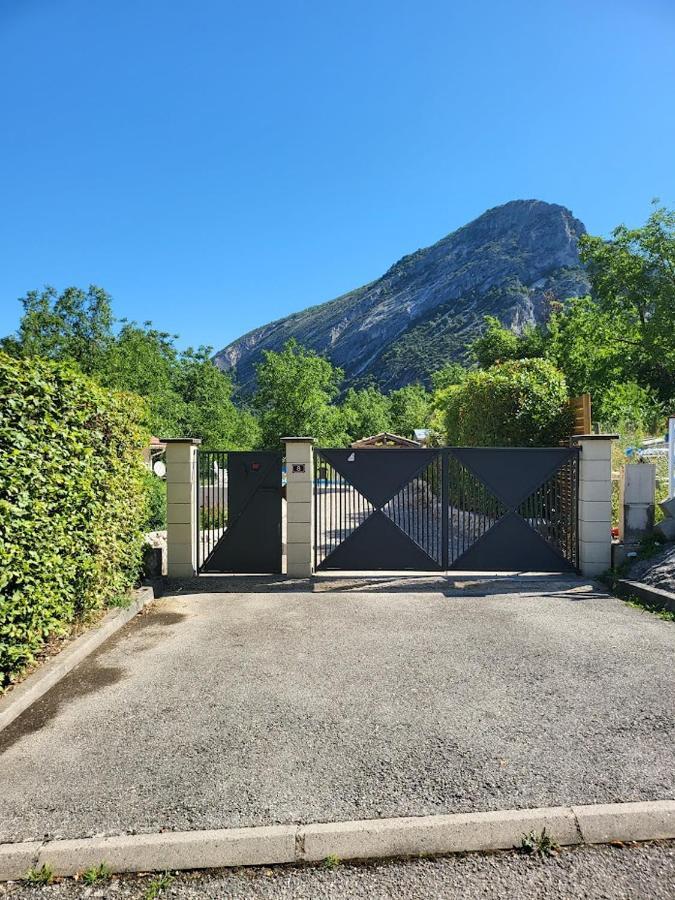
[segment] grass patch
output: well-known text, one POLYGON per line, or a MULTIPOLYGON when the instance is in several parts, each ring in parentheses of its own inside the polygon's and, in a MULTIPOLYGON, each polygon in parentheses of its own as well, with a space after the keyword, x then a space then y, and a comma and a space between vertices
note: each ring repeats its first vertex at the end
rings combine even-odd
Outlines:
POLYGON ((336 869, 340 864, 340 858, 335 854, 329 854, 323 861, 324 868, 331 870, 336 869))
POLYGON ((54 880, 54 873, 52 868, 49 864, 45 863, 39 869, 32 867, 29 869, 24 878, 27 883, 37 885, 46 885, 51 884, 54 880))
POLYGON ((623 601, 629 606, 651 614, 665 621, 675 622, 675 612, 649 604, 635 596, 631 596, 623 601))
POLYGON ((170 886, 174 879, 174 877, 167 871, 150 881, 143 900, 154 900, 170 886))
POLYGON ((110 879, 112 875, 112 870, 105 862, 101 862, 98 866, 90 867, 92 868, 85 870, 82 876, 83 881, 88 885, 92 885, 110 879))
POLYGON ((559 843, 544 829, 539 833, 532 830, 528 833, 523 835, 521 842, 521 851, 529 855, 536 856, 543 859, 558 854, 560 850, 559 843))

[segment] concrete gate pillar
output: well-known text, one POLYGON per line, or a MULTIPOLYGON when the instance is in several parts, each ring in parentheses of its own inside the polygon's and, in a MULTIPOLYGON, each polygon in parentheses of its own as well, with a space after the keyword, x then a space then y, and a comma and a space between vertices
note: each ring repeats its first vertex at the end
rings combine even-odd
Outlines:
POLYGON ((166 445, 167 525, 167 572, 169 577, 193 577, 197 572, 197 455, 201 439, 176 438, 162 440, 166 445))
POLYGON ((313 447, 314 439, 309 437, 283 437, 286 449, 286 468, 287 482, 286 489, 287 511, 287 575, 302 578, 310 577, 313 571, 313 447))
POLYGON ((617 439, 618 435, 583 435, 575 438, 581 449, 579 456, 579 566, 583 575, 597 577, 611 567, 611 523, 612 519, 611 498, 611 453, 612 441, 617 439))

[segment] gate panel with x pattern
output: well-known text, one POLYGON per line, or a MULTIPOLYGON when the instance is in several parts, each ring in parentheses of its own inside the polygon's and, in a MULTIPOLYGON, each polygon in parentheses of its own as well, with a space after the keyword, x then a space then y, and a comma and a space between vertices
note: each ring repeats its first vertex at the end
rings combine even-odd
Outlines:
POLYGON ((339 450, 317 450, 315 469, 315 548, 317 569, 368 570, 398 569, 403 570, 438 570, 442 568, 442 524, 440 512, 441 487, 440 454, 438 450, 395 449, 339 450), (430 499, 436 489, 439 496, 430 499))
POLYGON ((577 567, 577 449, 571 448, 446 448, 420 449, 317 450, 315 477, 315 567, 320 570, 493 570, 560 571, 577 567))

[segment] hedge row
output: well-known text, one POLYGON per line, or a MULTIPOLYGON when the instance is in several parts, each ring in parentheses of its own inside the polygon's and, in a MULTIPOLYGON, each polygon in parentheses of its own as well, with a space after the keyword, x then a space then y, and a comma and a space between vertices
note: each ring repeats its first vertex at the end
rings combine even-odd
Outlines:
POLYGON ((145 408, 138 396, 109 392, 64 366, 41 360, 14 359, 0 352, 0 693, 50 636, 65 633, 71 623, 104 606, 115 603, 126 594, 138 575, 146 510, 141 451, 148 438, 141 423, 145 420, 145 408))

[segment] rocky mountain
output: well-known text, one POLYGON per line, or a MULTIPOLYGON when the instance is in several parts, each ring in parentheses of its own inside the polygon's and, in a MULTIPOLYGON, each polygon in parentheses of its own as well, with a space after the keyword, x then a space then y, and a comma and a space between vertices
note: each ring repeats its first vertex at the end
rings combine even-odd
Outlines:
POLYGON ((255 365, 264 349, 278 350, 291 337, 323 354, 345 370, 348 381, 353 384, 372 379, 387 391, 417 380, 428 382, 430 374, 451 359, 463 359, 467 345, 481 328, 483 316, 490 313, 515 330, 546 319, 549 298, 563 299, 588 293, 589 283, 578 257, 577 242, 586 227, 565 207, 536 200, 517 200, 489 210, 476 219, 432 245, 402 258, 377 280, 340 297, 253 330, 221 350, 213 359, 224 369, 235 370, 240 391, 248 394, 255 386, 255 365))

